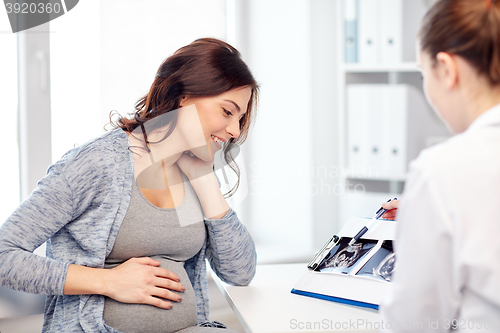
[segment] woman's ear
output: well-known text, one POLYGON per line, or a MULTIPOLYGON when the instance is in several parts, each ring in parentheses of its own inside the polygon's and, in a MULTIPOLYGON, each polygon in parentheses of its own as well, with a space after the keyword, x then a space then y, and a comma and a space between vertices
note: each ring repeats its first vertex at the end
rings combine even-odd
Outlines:
POLYGON ((183 107, 185 103, 187 98, 185 97, 187 96, 182 96, 180 100, 179 105, 181 107, 183 107))
POLYGON ((193 100, 194 100, 192 97, 185 95, 181 97, 179 105, 181 107, 189 106, 187 105, 193 104, 193 100))
POLYGON ((439 78, 445 85, 446 89, 453 89, 457 85, 459 77, 458 68, 456 60, 453 56, 445 52, 439 52, 436 56, 437 65, 436 63, 437 74, 439 78))

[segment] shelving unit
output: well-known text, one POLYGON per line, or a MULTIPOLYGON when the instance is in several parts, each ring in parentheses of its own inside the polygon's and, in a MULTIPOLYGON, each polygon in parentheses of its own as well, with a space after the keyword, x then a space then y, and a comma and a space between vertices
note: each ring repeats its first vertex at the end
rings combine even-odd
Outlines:
POLYGON ((393 64, 370 64, 348 63, 341 63, 339 66, 341 72, 348 73, 374 73, 395 72, 393 73, 402 72, 419 72, 419 70, 416 62, 403 62, 405 63, 393 64))
MULTIPOLYGON (((395 196, 399 197, 403 189, 408 174, 381 174, 374 177, 365 177, 354 174, 347 169, 348 163, 347 145, 348 139, 346 88, 350 84, 406 84, 414 87, 423 95, 422 81, 420 72, 416 61, 410 61, 398 63, 375 63, 371 64, 357 63, 344 63, 344 0, 337 1, 336 19, 337 29, 338 74, 337 83, 338 93, 337 108, 338 112, 337 125, 339 161, 341 169, 345 171, 342 175, 340 180, 346 190, 340 199, 339 221, 342 226, 351 215, 371 217, 384 201, 395 196), (364 189, 363 193, 359 192, 360 187, 364 189)), ((431 126, 442 126, 443 136, 448 132, 436 116, 431 126)), ((428 0, 423 3, 429 5, 428 0)))

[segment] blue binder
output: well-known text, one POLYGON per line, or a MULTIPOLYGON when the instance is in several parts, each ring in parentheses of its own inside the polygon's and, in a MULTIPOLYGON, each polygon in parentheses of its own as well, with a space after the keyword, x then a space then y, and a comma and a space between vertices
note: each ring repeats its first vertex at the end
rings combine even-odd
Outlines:
POLYGON ((344 0, 344 34, 345 38, 344 43, 344 63, 356 63, 358 60, 358 35, 357 28, 358 24, 357 19, 357 0, 344 0))

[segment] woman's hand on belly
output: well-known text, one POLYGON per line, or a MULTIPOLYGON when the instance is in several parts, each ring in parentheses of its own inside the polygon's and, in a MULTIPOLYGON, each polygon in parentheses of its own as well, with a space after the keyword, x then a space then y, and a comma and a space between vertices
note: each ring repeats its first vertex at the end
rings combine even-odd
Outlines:
POLYGON ((104 295, 123 303, 147 304, 166 309, 170 309, 173 305, 165 299, 177 302, 181 301, 182 297, 170 290, 182 292, 186 289, 180 282, 179 277, 175 274, 167 269, 158 267, 161 263, 146 256, 141 258, 132 258, 117 267, 108 270, 109 272, 106 278, 104 295))

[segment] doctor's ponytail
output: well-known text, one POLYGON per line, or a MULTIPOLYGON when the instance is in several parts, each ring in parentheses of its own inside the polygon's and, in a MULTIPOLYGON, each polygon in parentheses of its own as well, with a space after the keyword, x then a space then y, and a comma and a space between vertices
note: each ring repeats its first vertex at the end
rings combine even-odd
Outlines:
POLYGON ((492 86, 500 85, 500 0, 438 0, 425 16, 419 34, 420 46, 423 51, 429 52, 433 60, 438 52, 445 52, 461 56, 477 69, 478 73, 486 77, 492 86))

